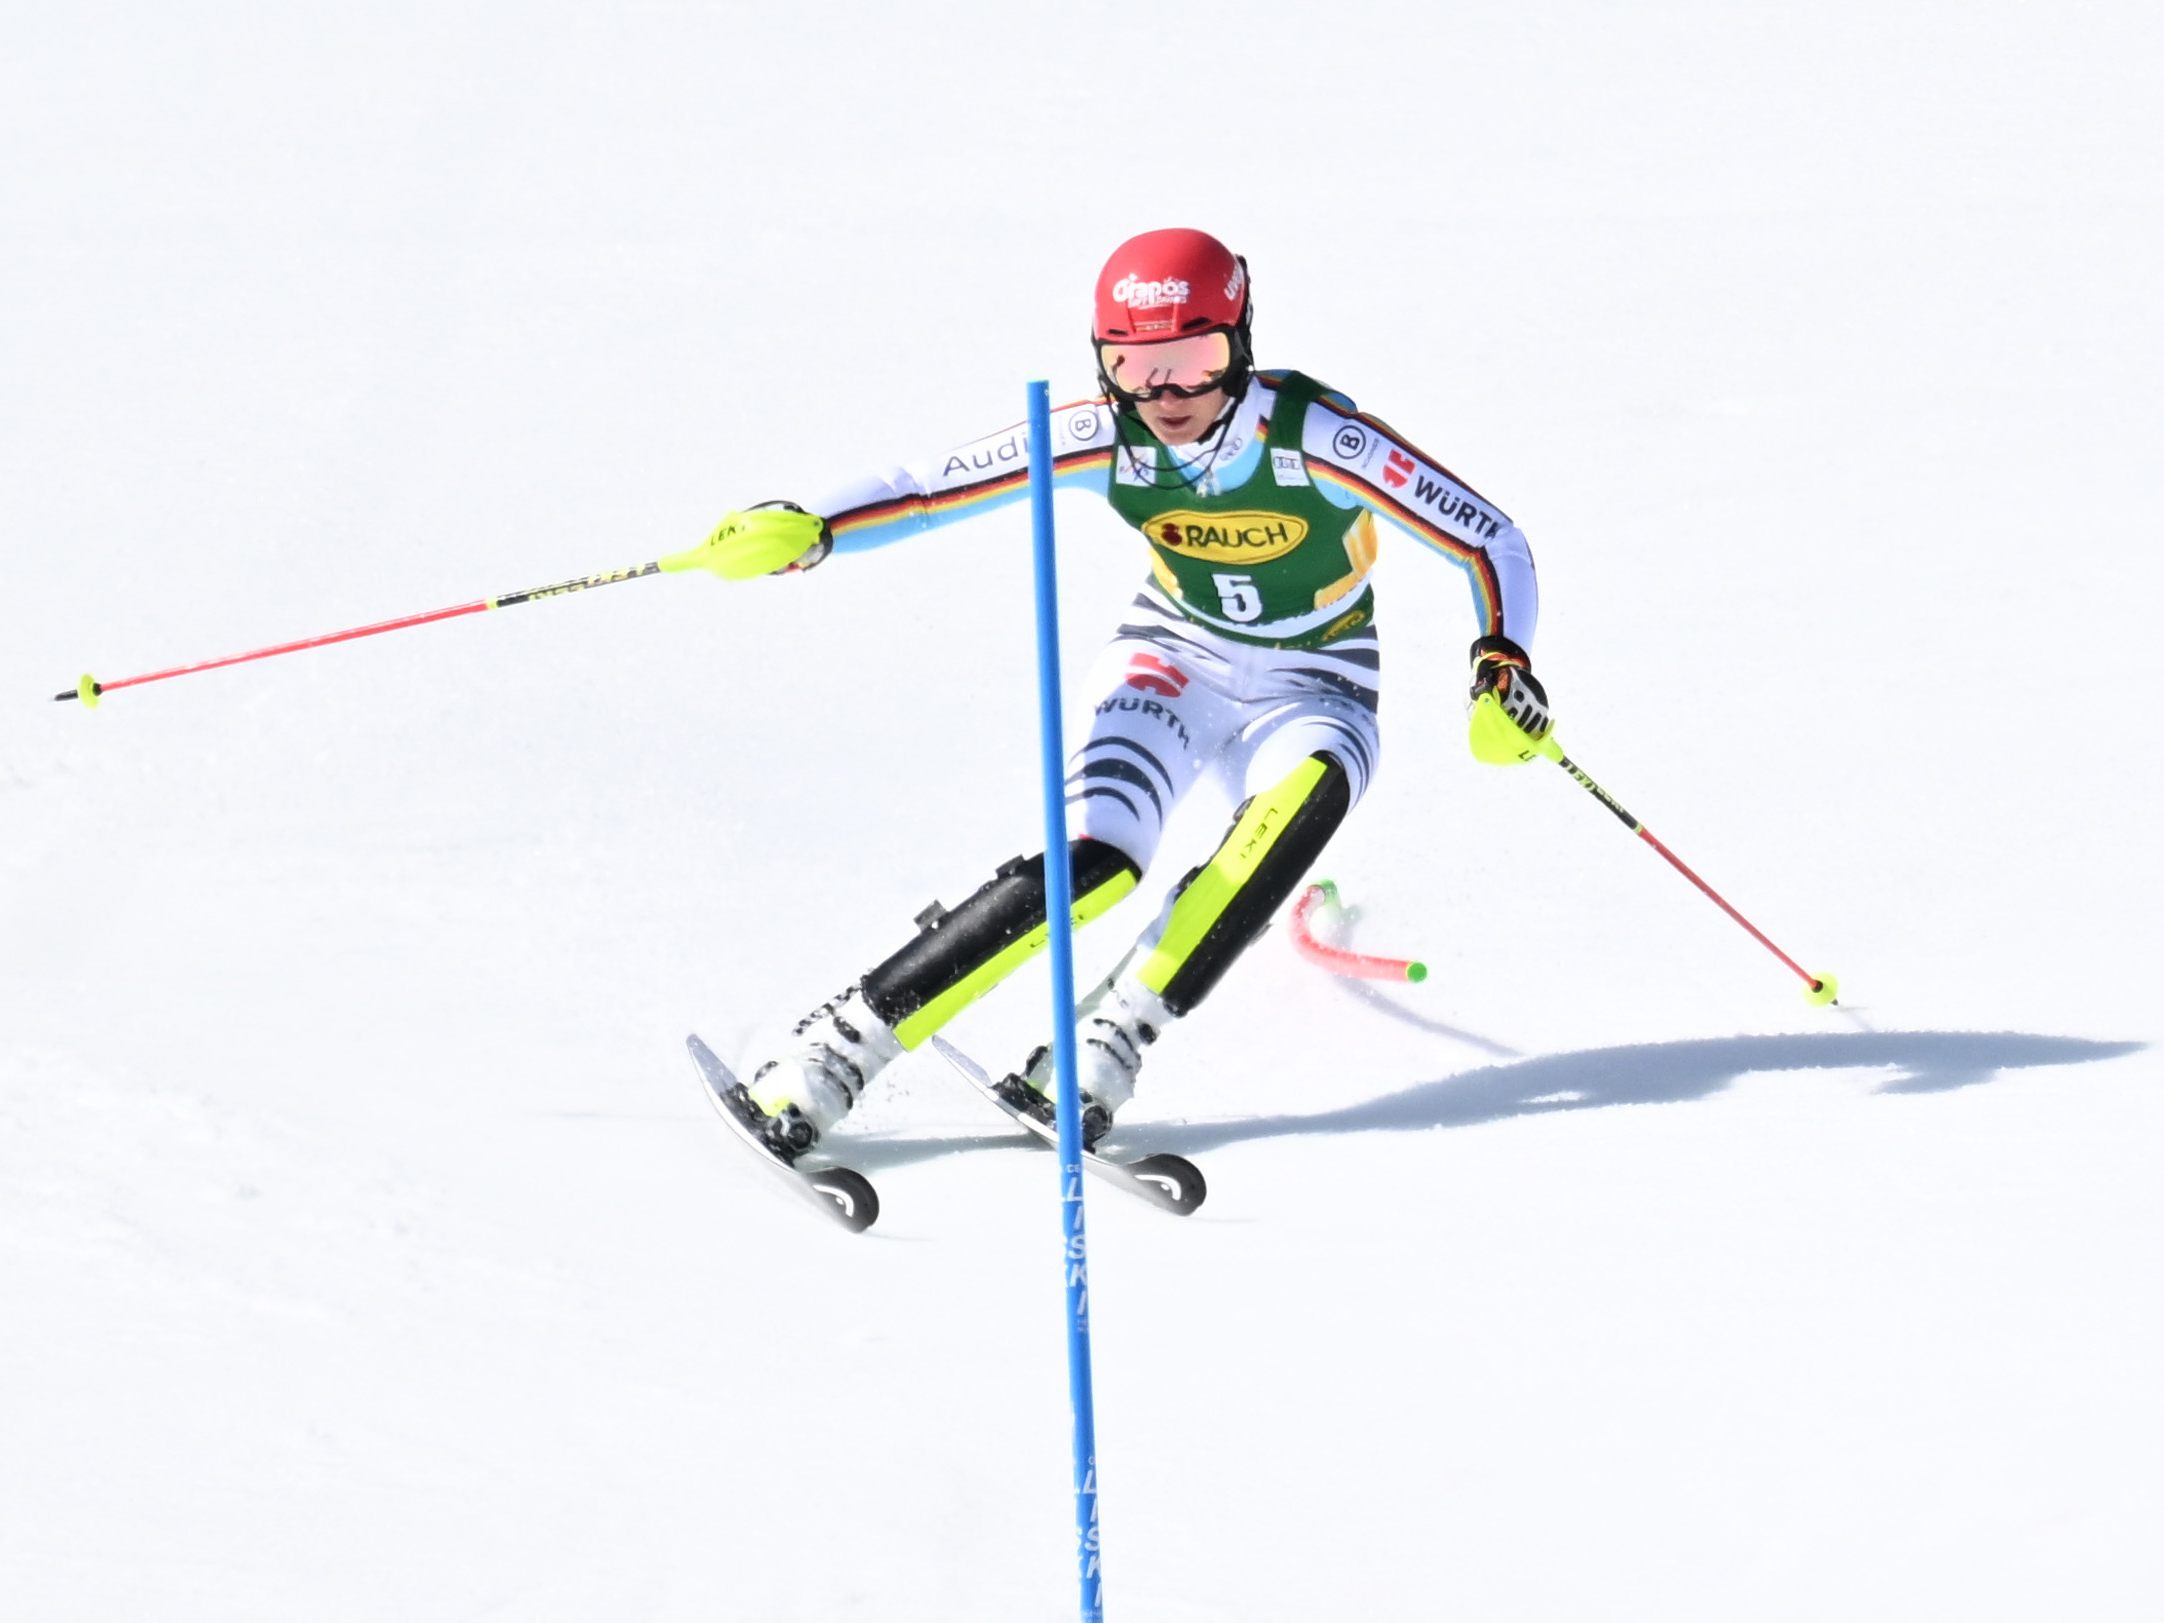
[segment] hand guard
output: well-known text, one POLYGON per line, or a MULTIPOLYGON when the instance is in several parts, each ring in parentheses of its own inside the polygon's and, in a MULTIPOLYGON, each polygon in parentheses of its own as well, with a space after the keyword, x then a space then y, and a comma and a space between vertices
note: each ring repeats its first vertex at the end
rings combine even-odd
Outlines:
POLYGON ((1530 672, 1528 654, 1508 637, 1492 635, 1479 638, 1471 646, 1472 670, 1469 745, 1476 758, 1488 764, 1514 764, 1531 758, 1552 727, 1552 716, 1543 686, 1530 672))
POLYGON ((811 568, 825 558, 833 545, 825 520, 789 502, 769 502, 727 515, 701 546, 665 561, 665 567, 703 568, 727 580, 743 580, 765 575, 811 568))

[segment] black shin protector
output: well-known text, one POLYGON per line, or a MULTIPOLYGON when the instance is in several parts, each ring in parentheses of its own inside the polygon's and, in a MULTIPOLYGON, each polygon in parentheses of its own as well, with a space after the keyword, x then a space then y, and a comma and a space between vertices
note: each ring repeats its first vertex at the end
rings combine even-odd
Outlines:
MULTIPOLYGON (((871 1009, 892 1026, 905 1049, 912 1049, 1041 949, 1049 938, 1044 858, 1016 858, 1000 867, 995 878, 951 911, 935 906, 919 917, 919 935, 862 979, 863 994, 871 1009)), ((1129 857, 1108 843, 1082 837, 1070 845, 1074 923, 1087 923, 1133 889, 1141 871, 1129 857)))

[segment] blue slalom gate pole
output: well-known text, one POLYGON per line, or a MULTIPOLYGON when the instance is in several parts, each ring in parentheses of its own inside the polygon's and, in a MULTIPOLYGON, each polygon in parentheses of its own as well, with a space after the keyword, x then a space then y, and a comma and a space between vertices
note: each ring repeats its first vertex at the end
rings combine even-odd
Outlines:
POLYGON ((1048 384, 1038 380, 1028 385, 1029 468, 1033 520, 1048 922, 1053 998, 1053 1030, 1073 1438, 1073 1473, 1082 1623, 1101 1623, 1103 1610, 1080 1121, 1074 1022, 1075 997, 1072 946, 1072 884, 1065 807, 1061 688, 1052 502, 1053 480, 1048 384))

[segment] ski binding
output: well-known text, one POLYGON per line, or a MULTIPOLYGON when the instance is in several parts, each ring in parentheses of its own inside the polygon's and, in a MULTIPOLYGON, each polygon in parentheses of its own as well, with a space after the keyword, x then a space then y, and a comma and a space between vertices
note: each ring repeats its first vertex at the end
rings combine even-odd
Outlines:
MULTIPOLYGON (((1171 1213, 1190 1216, 1203 1202, 1208 1191, 1201 1170, 1184 1157, 1167 1153, 1155 1153, 1128 1160, 1085 1149, 1082 1153, 1083 1168, 1171 1213)), ((999 1109, 1046 1144, 1058 1148, 1057 1130, 999 1096, 997 1085, 982 1066, 945 1039, 935 1034, 929 1042, 945 1061, 999 1109)))
POLYGON ((830 1218, 854 1234, 872 1227, 880 1212, 878 1197, 868 1178, 850 1168, 828 1164, 806 1166, 783 1159, 769 1147, 744 1110, 753 1109, 733 1072, 699 1036, 689 1035, 686 1044, 703 1080, 705 1094, 727 1127, 754 1155, 830 1218))

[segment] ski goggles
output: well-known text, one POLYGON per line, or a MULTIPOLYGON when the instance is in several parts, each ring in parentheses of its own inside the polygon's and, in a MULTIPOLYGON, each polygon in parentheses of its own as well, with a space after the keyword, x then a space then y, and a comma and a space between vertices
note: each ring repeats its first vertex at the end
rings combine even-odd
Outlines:
POLYGON ((1221 330, 1151 343, 1101 342, 1096 346, 1101 369, 1112 390, 1127 400, 1151 400, 1165 395, 1188 399, 1220 388, 1232 366, 1231 335, 1221 330))

